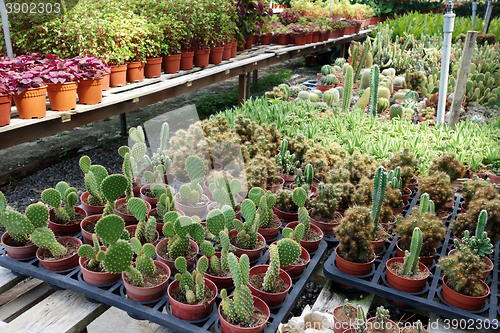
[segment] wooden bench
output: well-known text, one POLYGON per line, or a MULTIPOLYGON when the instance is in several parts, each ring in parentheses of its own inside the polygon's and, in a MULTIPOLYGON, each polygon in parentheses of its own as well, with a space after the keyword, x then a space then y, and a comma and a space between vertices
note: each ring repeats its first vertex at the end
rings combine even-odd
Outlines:
POLYGON ((86 326, 108 309, 108 305, 89 302, 80 294, 67 290, 55 290, 51 288, 44 282, 38 279, 16 276, 10 270, 0 267, 0 333, 27 332, 45 332, 49 333, 68 332, 86 332, 86 326))

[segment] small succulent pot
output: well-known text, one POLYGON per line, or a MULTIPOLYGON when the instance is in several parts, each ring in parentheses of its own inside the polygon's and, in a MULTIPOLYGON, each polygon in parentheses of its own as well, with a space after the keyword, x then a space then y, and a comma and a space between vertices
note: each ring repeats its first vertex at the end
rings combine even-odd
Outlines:
POLYGON ((106 206, 93 206, 89 204, 87 202, 89 195, 88 191, 85 191, 85 192, 81 194, 80 199, 82 208, 87 212, 87 216, 97 214, 102 214, 105 207, 106 206))
POLYGON ((207 209, 209 199, 206 195, 202 195, 202 198, 204 198, 204 202, 206 202, 206 204, 197 206, 196 207, 184 205, 185 204, 180 203, 179 196, 180 198, 180 193, 177 193, 175 196, 176 203, 176 207, 185 213, 186 216, 195 216, 202 217, 205 213, 207 209))
MULTIPOLYGON (((125 227, 125 228, 129 233, 131 238, 134 237, 136 229, 137 229, 137 225, 130 225, 125 227)), ((158 245, 159 235, 158 231, 155 231, 155 235, 156 237, 154 242, 152 243, 150 243, 154 246, 158 245)))
POLYGON ((110 71, 110 87, 119 87, 124 86, 126 85, 127 69, 127 64, 123 64, 125 65, 111 66, 110 71))
POLYGON ((401 198, 404 204, 406 204, 408 201, 410 197, 413 192, 409 187, 405 187, 403 190, 403 193, 401 198))
POLYGON ((48 223, 48 227, 53 231, 55 235, 60 236, 71 235, 76 233, 80 231, 80 225, 83 220, 88 216, 85 210, 79 207, 74 207, 75 211, 75 216, 78 212, 78 214, 84 217, 81 221, 75 220, 71 221, 67 224, 61 224, 52 222, 56 220, 56 216, 53 208, 51 208, 49 212, 50 214, 50 219, 48 223))
POLYGON ((310 222, 314 225, 321 229, 325 236, 326 235, 334 235, 334 228, 338 226, 340 224, 340 221, 343 217, 339 212, 335 212, 336 220, 338 220, 339 222, 329 223, 324 222, 310 218, 310 222))
MULTIPOLYGON (((218 309, 219 313, 219 317, 221 328, 222 333, 259 333, 263 332, 266 326, 270 316, 270 309, 264 301, 257 297, 253 296, 254 309, 255 309, 265 314, 267 318, 262 324, 255 327, 244 327, 237 325, 232 324, 224 319, 221 313, 222 309, 222 303, 220 304, 218 309)), ((229 298, 233 298, 232 294, 229 298)))
POLYGON ((370 273, 374 262, 376 257, 375 254, 373 259, 369 262, 365 263, 357 263, 351 262, 341 257, 338 253, 339 246, 337 246, 335 250, 335 263, 337 268, 344 273, 356 276, 362 276, 366 275, 370 273))
POLYGON ((144 68, 144 76, 147 78, 157 78, 161 76, 162 57, 159 57, 155 58, 148 58, 144 68))
MULTIPOLYGON (((318 247, 320 243, 324 236, 323 232, 320 228, 313 224, 310 224, 310 229, 311 229, 317 232, 320 236, 321 237, 317 240, 311 241, 300 240, 300 245, 304 247, 309 253, 313 253, 318 247)), ((287 228, 295 229, 295 227, 299 224, 298 220, 293 222, 287 224, 287 228)))
MULTIPOLYGON (((252 262, 256 261, 260 256, 266 244, 265 239, 261 234, 257 233, 258 237, 258 239, 262 245, 259 248, 250 250, 240 248, 236 247, 236 250, 235 255, 239 257, 244 254, 247 254, 249 258, 249 261, 252 262)), ((230 239, 237 236, 238 232, 234 229, 229 232, 229 237, 230 239)))
POLYGON ((413 192, 418 184, 418 179, 415 177, 411 179, 409 184, 406 186, 413 192))
MULTIPOLYGON (((137 224, 138 220, 131 214, 125 214, 117 210, 117 208, 121 205, 126 204, 126 198, 121 198, 115 201, 115 205, 114 214, 119 216, 125 221, 126 225, 130 225, 137 224)), ((147 209, 148 213, 151 209, 151 206, 149 202, 145 201, 146 207, 147 205, 147 209)))
POLYGON ((287 175, 280 173, 280 177, 284 179, 285 183, 285 184, 289 184, 294 182, 294 179, 295 175, 287 175))
MULTIPOLYGON (((481 277, 483 281, 487 278, 493 269, 494 265, 490 258, 487 256, 485 256, 484 259, 484 265, 485 269, 483 270, 482 277, 481 277)), ((453 249, 449 251, 448 256, 449 256, 456 252, 457 250, 455 249, 453 249)), ((458 240, 461 245, 462 243, 461 239, 456 239, 458 240)))
POLYGON ((284 184, 285 184, 285 178, 284 180, 281 176, 280 178, 280 182, 278 184, 272 185, 266 185, 266 190, 268 190, 272 192, 273 193, 277 192, 277 191, 282 189, 284 184))
MULTIPOLYGON (((289 223, 290 222, 297 221, 298 219, 298 213, 290 213, 282 211, 275 207, 272 207, 273 211, 280 219, 283 222, 289 223)), ((311 214, 312 210, 313 209, 309 209, 308 211, 309 215, 311 214)))
MULTIPOLYGON (((172 273, 178 273, 178 271, 175 266, 174 261, 176 260, 170 260, 163 257, 158 252, 160 249, 168 246, 169 238, 163 238, 156 246, 156 252, 157 260, 167 265, 170 269, 172 273)), ((198 251, 199 253, 199 248, 196 242, 192 239, 190 239, 190 247, 195 250, 193 251, 197 254, 190 258, 186 258, 187 264, 187 269, 190 270, 193 268, 196 262, 197 256, 198 251)))
MULTIPOLYGON (((160 222, 157 222, 156 225, 156 229, 160 237, 163 237, 163 227, 164 223, 160 222)), ((151 216, 155 216, 157 213, 157 208, 156 208, 149 210, 147 217, 148 215, 148 219, 151 216)), ((175 210, 182 216, 185 216, 185 214, 181 211, 178 209, 175 210)))
POLYGON ((142 82, 144 78, 144 71, 145 63, 141 62, 129 62, 128 65, 126 75, 126 81, 129 82, 133 83, 142 82))
MULTIPOLYGON (((92 235, 93 234, 84 229, 88 224, 95 223, 102 218, 102 217, 101 213, 97 215, 92 215, 88 216, 80 223, 80 227, 82 235, 83 240, 83 244, 86 244, 93 245, 92 235)), ((98 240, 100 241, 99 237, 98 240)))
POLYGON ((449 278, 448 276, 444 275, 442 281, 442 296, 444 300, 449 304, 458 308, 469 311, 477 311, 481 309, 486 301, 490 293, 490 289, 487 284, 483 280, 481 282, 483 289, 487 291, 485 295, 478 297, 473 297, 461 294, 457 292, 452 289, 447 285, 449 278))
POLYGON ((273 213, 273 221, 278 222, 278 226, 271 228, 258 228, 258 233, 262 235, 266 240, 267 241, 275 239, 277 237, 281 227, 281 221, 277 215, 273 213))
MULTIPOLYGON (((233 287, 233 281, 231 275, 223 277, 217 276, 212 275, 208 273, 205 273, 205 277, 210 280, 216 285, 219 290, 233 287)), ((221 255, 221 251, 215 251, 215 256, 220 259, 221 255)))
POLYGON ((391 269, 391 265, 394 263, 404 263, 404 258, 398 257, 389 259, 386 263, 386 273, 387 283, 396 289, 402 291, 412 293, 416 293, 420 292, 424 289, 426 281, 430 273, 429 269, 423 264, 419 261, 419 271, 426 273, 424 278, 414 279, 406 278, 394 273, 391 269))
MULTIPOLYGON (((36 256, 42 266, 46 269, 52 271, 63 271, 74 268, 74 267, 78 266, 78 262, 79 258, 78 253, 76 252, 70 256, 62 259, 54 260, 47 260, 41 259, 42 254, 47 250, 42 248, 38 248, 36 252, 36 256)), ((70 242, 79 246, 82 246, 82 241, 75 237, 70 237, 66 236, 57 238, 58 243, 66 242, 70 242)))
MULTIPOLYGON (((334 333, 338 333, 349 332, 351 330, 355 331, 354 327, 350 324, 350 322, 344 321, 342 321, 338 316, 340 310, 341 312, 343 308, 343 304, 339 306, 335 307, 332 316, 333 314, 334 322, 334 333)), ((357 309, 355 306, 353 310, 355 314, 356 312, 357 314, 357 309)), ((353 323, 354 323, 354 321, 350 321, 353 323)))
MULTIPOLYGON (((368 319, 366 323, 367 325, 367 332, 376 332, 381 329, 380 325, 381 324, 376 321, 376 317, 373 317, 368 319)), ((400 330, 397 324, 393 321, 389 319, 387 319, 385 323, 385 329, 387 330, 391 330, 392 333, 400 333, 400 330)))
MULTIPOLYGON (((432 264, 433 261, 435 256, 434 255, 432 256, 421 256, 419 257, 419 261, 428 267, 432 264)), ((401 249, 400 245, 399 245, 401 240, 398 240, 396 244, 396 253, 397 257, 404 257, 405 251, 401 249)))
POLYGON ((3 245, 8 256, 14 259, 22 260, 23 259, 30 259, 36 256, 36 252, 38 248, 37 246, 33 244, 23 246, 19 246, 7 245, 14 240, 10 236, 8 232, 4 232, 1 237, 1 241, 3 245))
MULTIPOLYGON (((121 274, 113 274, 105 271, 99 272, 92 271, 85 268, 85 265, 90 259, 83 257, 79 257, 79 263, 83 279, 87 283, 93 285, 99 286, 108 285, 115 282, 121 278, 121 274)), ((102 245, 100 250, 106 250, 102 245)))
MULTIPOLYGON (((165 281, 155 286, 149 287, 138 287, 128 283, 124 278, 126 274, 124 271, 122 274, 123 283, 127 293, 127 298, 140 302, 150 302, 158 299, 164 295, 166 291, 169 281, 168 277, 165 281)), ((170 277, 171 273, 170 268, 165 264, 154 259, 155 266, 163 270, 166 275, 170 277)), ((132 264, 135 266, 135 263, 132 264)))
POLYGON ((396 215, 401 214, 405 207, 405 203, 403 201, 400 206, 401 207, 396 208, 392 208, 393 214, 396 215))
MULTIPOLYGON (((256 288, 249 282, 248 286, 253 296, 255 296, 261 299, 269 306, 276 306, 282 303, 288 294, 292 284, 291 278, 281 267, 278 275, 283 281, 286 287, 286 290, 278 293, 272 293, 263 291, 256 288)), ((249 274, 250 280, 253 275, 264 274, 268 271, 269 265, 258 265, 251 268, 249 274)))
POLYGON ((282 266, 281 269, 288 273, 291 278, 293 278, 300 275, 307 266, 310 261, 310 255, 308 251, 302 246, 301 247, 301 255, 300 255, 305 261, 306 262, 300 264, 294 265, 296 264, 291 264, 286 266, 282 266))
POLYGON ((500 184, 500 176, 498 175, 488 174, 488 176, 487 177, 491 180, 489 181, 493 184, 500 184))
MULTIPOLYGON (((145 192, 151 188, 151 186, 150 184, 146 184, 140 188, 140 193, 139 198, 140 198, 145 201, 149 202, 149 205, 150 203, 152 209, 156 208, 157 202, 158 204, 158 199, 155 197, 151 197, 144 194, 145 192)), ((172 187, 168 185, 165 186, 169 187, 172 191, 172 193, 175 193, 175 189, 172 187)))
POLYGON ((210 315, 212 311, 217 295, 218 290, 216 285, 209 279, 205 278, 205 286, 208 286, 214 293, 213 298, 207 302, 200 304, 193 304, 193 305, 180 302, 173 298, 172 295, 174 288, 178 288, 180 282, 177 280, 173 281, 168 287, 167 291, 171 308, 171 313, 176 317, 183 320, 192 321, 200 320, 210 315))

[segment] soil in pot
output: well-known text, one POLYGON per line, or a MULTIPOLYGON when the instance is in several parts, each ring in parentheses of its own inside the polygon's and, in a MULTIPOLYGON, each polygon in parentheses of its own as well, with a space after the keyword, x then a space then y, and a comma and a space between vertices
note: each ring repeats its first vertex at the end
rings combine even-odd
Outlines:
POLYGON ((27 242, 19 242, 10 237, 9 233, 5 231, 1 238, 1 241, 3 244, 8 256, 14 259, 26 259, 35 257, 38 247, 28 240, 27 242))
MULTIPOLYGON (((164 282, 169 279, 169 275, 166 274, 163 269, 159 268, 160 267, 155 266, 155 270, 153 274, 148 276, 143 276, 144 284, 144 288, 153 287, 158 285, 164 282)), ((135 285, 131 279, 125 274, 124 279, 124 281, 131 285, 136 286, 135 285)))
POLYGON ((66 221, 62 220, 54 214, 55 215, 51 216, 51 220, 50 221, 56 224, 65 225, 67 225, 80 224, 81 222, 86 216, 85 214, 76 210, 75 213, 74 219, 70 221, 66 221))
MULTIPOLYGON (((256 299, 260 300, 258 298, 254 297, 254 311, 252 315, 250 315, 250 319, 248 323, 237 322, 237 323, 232 322, 229 318, 224 312, 221 306, 219 307, 220 311, 220 314, 224 320, 234 326, 236 326, 236 329, 241 328, 255 328, 265 324, 266 323, 268 319, 268 315, 260 310, 255 308, 255 301, 256 299)), ((223 331, 224 333, 224 328, 223 331)))
MULTIPOLYGON (((173 288, 170 292, 171 292, 171 297, 179 302, 186 304, 188 304, 188 303, 186 299, 185 294, 181 289, 179 284, 173 288)), ((198 300, 194 303, 189 305, 195 305, 207 303, 214 299, 215 295, 214 291, 211 289, 206 285, 204 287, 204 297, 200 300, 198 300)))
POLYGON ((333 314, 335 322, 335 324, 334 329, 335 333, 340 333, 344 331, 353 327, 349 324, 351 323, 355 323, 355 322, 357 318, 357 308, 354 307, 351 311, 346 311, 346 313, 343 313, 343 306, 339 306, 334 309, 333 314))
POLYGON ((60 244, 64 246, 67 250, 66 254, 63 255, 59 257, 55 258, 50 251, 46 249, 42 249, 41 254, 40 252, 39 258, 46 261, 52 261, 59 260, 70 257, 71 256, 78 252, 78 250, 80 246, 80 244, 71 239, 67 239, 59 241, 60 244))
POLYGON ((125 202, 115 206, 115 209, 119 212, 126 215, 133 215, 131 211, 129 210, 127 202, 125 202))
MULTIPOLYGON (((175 261, 176 258, 172 258, 168 252, 168 248, 165 246, 160 248, 159 248, 157 252, 159 256, 166 260, 175 261)), ((197 251, 190 246, 187 251, 187 254, 183 256, 187 259, 189 259, 194 257, 197 255, 197 251)))
POLYGON ((309 229, 309 230, 304 236, 302 240, 305 241, 316 241, 321 239, 321 234, 317 232, 317 231, 312 228, 309 229))
POLYGON ((401 277, 403 277, 407 279, 417 280, 425 278, 430 274, 427 270, 420 270, 415 274, 410 276, 408 275, 403 275, 404 266, 404 262, 394 262, 390 263, 389 268, 393 273, 401 277))
MULTIPOLYGON (((266 291, 266 292, 271 293, 279 293, 283 292, 287 290, 287 287, 283 279, 279 276, 275 279, 275 281, 270 291, 266 291)), ((256 275, 251 275, 249 278, 249 283, 255 288, 262 291, 262 286, 264 279, 265 274, 254 274, 256 275)))
POLYGON ((234 235, 230 236, 230 244, 240 249, 249 250, 254 250, 261 249, 265 246, 265 242, 262 242, 259 238, 254 248, 252 249, 245 249, 239 242, 237 238, 237 234, 232 234, 234 235))

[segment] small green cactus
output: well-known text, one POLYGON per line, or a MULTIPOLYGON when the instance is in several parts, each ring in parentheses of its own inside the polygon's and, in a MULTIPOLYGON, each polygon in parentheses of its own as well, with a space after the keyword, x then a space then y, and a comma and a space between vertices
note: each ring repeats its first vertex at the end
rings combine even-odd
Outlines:
POLYGON ((280 151, 279 154, 275 155, 276 165, 281 168, 281 172, 286 175, 292 175, 299 164, 299 161, 294 159, 296 158, 295 154, 290 154, 290 151, 288 149, 288 141, 285 137, 281 143, 280 151))
POLYGON ((303 188, 299 187, 294 189, 292 198, 294 203, 299 207, 298 211, 298 215, 299 223, 304 225, 305 231, 304 229, 304 234, 305 236, 308 232, 310 227, 310 218, 307 210, 304 206, 307 198, 307 194, 305 190, 303 188))
POLYGON ((169 212, 165 215, 164 220, 163 232, 166 237, 169 237, 168 247, 167 248, 169 256, 175 260, 177 257, 186 255, 190 243, 189 238, 192 237, 198 244, 204 241, 204 229, 200 223, 199 218, 195 217, 180 216, 179 212, 173 211, 175 212, 169 212))
POLYGON ((308 100, 306 101, 310 100, 310 94, 306 91, 302 91, 298 93, 297 98, 301 100, 308 100))
POLYGON ((212 270, 216 276, 219 276, 221 273, 229 271, 228 257, 230 246, 230 242, 227 229, 225 229, 220 231, 218 235, 221 246, 221 254, 220 261, 215 254, 213 247, 209 242, 205 242, 200 245, 200 251, 210 258, 210 263, 212 270))
POLYGON ((478 221, 474 235, 470 237, 468 229, 464 231, 464 236, 462 239, 462 245, 455 238, 454 242, 456 250, 461 250, 463 246, 471 249, 473 253, 479 256, 483 261, 486 255, 493 253, 493 246, 489 237, 486 231, 484 231, 487 221, 488 212, 483 209, 479 215, 478 221))
POLYGON ((370 76, 370 91, 369 106, 368 113, 372 115, 372 116, 376 116, 377 114, 378 92, 379 80, 379 69, 378 65, 374 65, 371 67, 370 76))
POLYGON ((281 267, 287 266, 294 263, 295 261, 299 259, 302 251, 302 249, 299 243, 302 238, 304 234, 304 229, 303 225, 298 225, 294 230, 287 228, 283 229, 283 233, 285 237, 277 242, 277 247, 279 255, 281 267))
POLYGON ((208 186, 212 194, 213 199, 217 202, 221 209, 224 205, 230 205, 234 210, 236 207, 236 202, 234 197, 237 193, 241 191, 242 185, 240 180, 236 179, 229 180, 228 178, 224 177, 220 177, 218 178, 216 173, 214 173, 213 178, 213 183, 208 186))
POLYGON ((387 321, 389 319, 390 315, 389 310, 386 309, 382 306, 381 306, 376 309, 376 321, 381 324, 381 329, 384 330, 385 330, 387 321))
POLYGON ((420 251, 422 247, 422 232, 418 227, 414 227, 411 243, 411 251, 406 250, 404 257, 404 264, 403 275, 413 275, 418 273, 419 269, 419 257, 420 251))
POLYGON ((147 207, 145 203, 142 199, 137 198, 133 197, 128 202, 128 207, 134 216, 138 221, 137 227, 135 233, 135 237, 139 239, 143 243, 153 243, 156 239, 156 219, 153 217, 149 217, 146 223, 147 213, 147 207))
POLYGON ((245 223, 235 219, 233 222, 234 226, 238 233, 237 238, 240 246, 245 249, 254 249, 257 244, 258 238, 257 231, 259 226, 258 221, 260 220, 259 213, 258 215, 255 203, 249 199, 244 199, 241 205, 242 214, 245 219, 245 223))
POLYGON ((352 96, 353 78, 353 70, 352 66, 349 65, 346 70, 344 86, 344 91, 342 103, 342 112, 346 112, 350 106, 352 96))
POLYGON ((64 222, 68 222, 73 221, 75 215, 75 211, 74 206, 77 202, 78 198, 76 189, 70 186, 65 182, 59 182, 56 186, 56 188, 50 188, 43 191, 41 195, 42 201, 46 204, 54 208, 54 211, 57 217, 64 222), (64 208, 61 205, 61 200, 65 202, 64 208))
POLYGON ((126 191, 128 184, 128 180, 124 175, 118 174, 108 176, 102 180, 100 188, 102 194, 106 201, 106 205, 103 212, 103 216, 111 215, 114 211, 114 202, 126 191))
POLYGON ((385 195, 388 176, 381 165, 377 170, 375 174, 374 180, 374 184, 372 198, 372 219, 374 226, 373 236, 375 233, 375 231, 379 229, 379 222, 380 214, 385 195))
POLYGON ((327 86, 334 86, 337 82, 338 84, 338 79, 332 76, 322 76, 319 82, 320 85, 327 86))
POLYGON ((100 189, 101 183, 108 175, 107 170, 103 166, 99 165, 91 165, 91 159, 85 155, 80 158, 79 163, 81 169, 85 174, 85 184, 89 195, 87 200, 89 205, 97 206, 101 206, 105 204, 106 200, 103 196, 100 189))
POLYGON ((271 291, 273 286, 276 279, 279 275, 280 271, 280 260, 279 251, 277 245, 274 244, 269 247, 270 257, 270 261, 268 269, 265 274, 262 285, 262 290, 267 292, 271 291))
POLYGON ((353 304, 349 303, 349 300, 346 298, 344 301, 342 308, 342 313, 347 316, 351 316, 352 312, 357 309, 356 308, 353 304))
POLYGON ((332 66, 328 65, 323 65, 321 68, 321 74, 324 76, 328 76, 326 75, 331 74, 333 73, 333 69, 332 66))
POLYGON ((356 325, 354 325, 356 332, 357 333, 366 333, 367 331, 367 322, 363 308, 360 306, 358 306, 357 309, 357 318, 354 324, 356 325))
POLYGON ((179 272, 175 275, 175 279, 179 281, 181 290, 183 291, 186 298, 187 304, 194 304, 198 301, 202 300, 204 296, 205 288, 205 282, 204 275, 208 268, 209 262, 207 256, 203 256, 198 260, 196 270, 193 270, 192 274, 187 271, 187 260, 183 257, 178 257, 175 261, 175 266, 179 272))
POLYGON ((167 212, 171 211, 175 211, 175 201, 172 188, 162 185, 158 184, 154 184, 151 189, 155 196, 158 200, 157 205, 157 212, 159 216, 163 217, 167 212))
POLYGON ((249 199, 253 201, 258 208, 257 212, 258 220, 258 224, 260 228, 265 228, 270 226, 273 219, 274 214, 272 209, 276 202, 276 198, 271 191, 264 192, 264 190, 258 187, 251 189, 248 194, 249 199))

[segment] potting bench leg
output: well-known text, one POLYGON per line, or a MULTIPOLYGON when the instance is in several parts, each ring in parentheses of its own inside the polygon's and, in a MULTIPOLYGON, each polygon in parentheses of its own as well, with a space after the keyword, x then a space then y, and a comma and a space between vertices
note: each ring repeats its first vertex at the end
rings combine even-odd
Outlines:
POLYGON ((253 82, 258 82, 258 70, 255 70, 252 72, 253 76, 253 82))
POLYGON ((250 94, 251 80, 251 73, 247 73, 246 84, 246 99, 250 98, 250 94))
POLYGON ((347 44, 343 43, 340 46, 340 57, 345 57, 345 45, 347 44))
POLYGON ((128 135, 127 128, 126 119, 126 115, 127 114, 123 113, 121 114, 120 115, 120 121, 121 131, 121 135, 126 136, 128 135))
POLYGON ((238 100, 240 106, 241 105, 243 104, 245 99, 246 99, 246 74, 243 74, 239 75, 239 96, 238 100))

